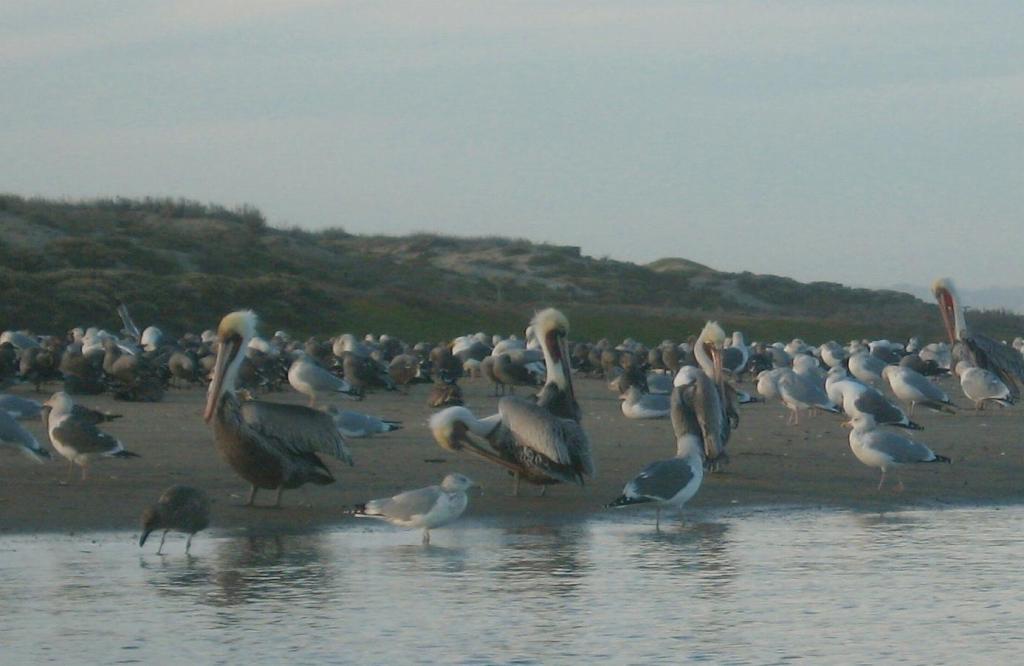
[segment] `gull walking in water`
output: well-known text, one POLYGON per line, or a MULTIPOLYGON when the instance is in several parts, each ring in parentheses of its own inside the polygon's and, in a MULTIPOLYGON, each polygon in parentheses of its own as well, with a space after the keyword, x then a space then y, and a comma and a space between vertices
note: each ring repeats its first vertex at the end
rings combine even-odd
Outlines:
MULTIPOLYGON (((670 397, 673 427, 676 437, 677 452, 675 458, 653 462, 648 465, 623 488, 622 494, 606 506, 613 508, 652 503, 656 509, 656 529, 660 530, 660 513, 662 506, 681 510, 684 504, 696 494, 702 482, 704 473, 703 446, 700 427, 693 404, 697 395, 696 386, 693 382, 675 387, 670 397)), ((701 372, 693 367, 694 372, 701 372)))
POLYGON ((377 499, 356 506, 353 513, 356 517, 365 517, 378 518, 396 526, 423 529, 422 544, 430 544, 430 530, 453 522, 463 514, 468 504, 467 491, 471 488, 480 486, 462 474, 454 473, 446 475, 441 484, 404 492, 389 498, 377 499))
POLYGON ((852 428, 849 438, 851 449, 856 456, 864 465, 881 469, 881 477, 878 487, 880 491, 884 484, 887 471, 891 469, 897 469, 898 490, 902 491, 904 487, 898 471, 898 467, 909 464, 939 462, 950 463, 952 459, 934 453, 925 445, 897 433, 879 429, 871 414, 859 413, 854 416, 848 424, 852 428))
POLYGON ((74 401, 64 392, 54 393, 44 404, 44 408, 49 408, 46 421, 48 435, 54 448, 69 461, 69 473, 67 483, 71 482, 74 465, 78 464, 82 469, 82 481, 87 478, 89 464, 96 460, 111 457, 121 458, 140 457, 136 453, 126 450, 120 441, 97 428, 93 418, 76 413, 74 401))
POLYGON ((150 533, 156 530, 163 530, 157 554, 161 554, 162 549, 168 531, 173 530, 188 534, 184 553, 189 554, 192 537, 209 525, 210 501, 206 493, 201 490, 187 486, 176 485, 165 490, 156 503, 145 510, 142 515, 142 532, 139 543, 140 548, 144 545, 150 533))
POLYGON ((317 454, 325 453, 351 465, 353 460, 330 414, 301 405, 282 404, 253 400, 240 401, 236 393, 236 380, 245 356, 244 351, 255 334, 257 318, 251 311, 238 311, 226 315, 220 323, 217 334, 219 345, 208 393, 204 421, 212 423, 216 447, 223 458, 251 487, 247 505, 252 506, 258 488, 277 489, 275 506, 280 506, 282 490, 296 488, 310 482, 321 485, 334 483, 334 476, 317 454))
POLYGON ((20 451, 35 461, 40 462, 51 459, 50 453, 41 447, 37 439, 11 416, 5 411, 0 411, 0 445, 14 446, 20 451))

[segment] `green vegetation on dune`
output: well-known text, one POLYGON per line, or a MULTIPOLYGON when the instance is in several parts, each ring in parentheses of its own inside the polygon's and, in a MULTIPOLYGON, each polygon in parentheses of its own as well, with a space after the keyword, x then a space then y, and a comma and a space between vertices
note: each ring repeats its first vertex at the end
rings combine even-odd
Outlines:
MULTIPOLYGON (((140 324, 154 323, 171 333, 212 327, 226 311, 244 306, 258 311, 266 333, 282 327, 297 335, 384 331, 410 340, 438 340, 469 331, 520 332, 534 310, 551 305, 565 308, 573 323, 574 337, 619 339, 629 336, 654 344, 664 338, 681 339, 697 332, 707 318, 718 319, 728 330, 743 329, 750 339, 788 339, 798 335, 810 341, 886 336, 897 340, 914 334, 937 338, 942 332, 936 307, 901 292, 854 289, 826 282, 803 284, 785 277, 719 272, 686 259, 668 258, 645 266, 582 255, 578 247, 531 243, 526 239, 490 237, 464 238, 429 234, 358 236, 337 228, 318 232, 272 228, 255 208, 232 209, 180 200, 120 198, 79 202, 42 200, 0 195, 0 327, 52 332, 83 324, 119 328, 114 305, 124 299, 140 324)), ((991 335, 1009 337, 1024 329, 1022 317, 999 312, 971 314, 991 335)))

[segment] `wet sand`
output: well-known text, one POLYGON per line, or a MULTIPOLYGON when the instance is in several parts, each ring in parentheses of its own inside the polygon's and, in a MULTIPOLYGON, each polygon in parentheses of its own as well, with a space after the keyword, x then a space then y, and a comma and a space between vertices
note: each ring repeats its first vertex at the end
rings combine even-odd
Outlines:
MULTIPOLYGON (((243 507, 249 488, 216 454, 210 429, 201 420, 204 389, 170 390, 161 404, 119 403, 105 396, 80 396, 83 404, 124 414, 124 418, 104 426, 142 458, 102 460, 93 466, 88 480, 63 485, 68 465, 57 453, 49 464, 37 464, 16 453, 0 449, 0 531, 80 531, 136 528, 141 510, 171 484, 189 484, 205 489, 213 499, 213 527, 300 530, 346 521, 345 508, 357 502, 435 483, 450 471, 461 471, 484 484, 485 495, 472 498, 466 516, 516 518, 530 523, 598 512, 645 463, 674 454, 674 441, 669 420, 640 421, 623 418, 616 396, 599 380, 579 379, 575 382, 598 466, 598 478, 584 487, 552 486, 545 497, 536 497, 538 488, 524 485, 522 497, 511 497, 511 478, 496 466, 471 456, 444 451, 435 444, 425 423, 433 411, 424 404, 429 386, 415 386, 409 395, 379 392, 362 402, 342 401, 345 407, 403 421, 402 431, 351 441, 355 468, 326 458, 338 482, 284 492, 283 509, 243 507)), ((951 504, 1012 503, 1024 500, 1024 413, 1018 408, 985 410, 962 409, 955 417, 921 410, 913 417, 926 428, 912 435, 953 460, 953 465, 919 465, 903 469, 906 490, 899 494, 894 487, 876 491, 879 474, 853 458, 841 417, 823 414, 802 418, 799 426, 786 426, 786 409, 776 403, 741 406, 741 423, 729 445, 731 463, 724 472, 706 477, 700 492, 688 505, 696 509, 782 505, 878 510, 951 504)), ((494 413, 497 400, 482 379, 463 382, 468 407, 480 416, 494 413)), ((290 389, 261 399, 300 403, 304 400, 290 389)), ((941 384, 960 405, 967 405, 956 383, 948 379, 941 384)), ((26 426, 45 442, 42 424, 29 421, 26 426)), ((260 491, 256 503, 273 503, 273 491, 260 491)), ((23 385, 12 392, 43 400, 23 385)))

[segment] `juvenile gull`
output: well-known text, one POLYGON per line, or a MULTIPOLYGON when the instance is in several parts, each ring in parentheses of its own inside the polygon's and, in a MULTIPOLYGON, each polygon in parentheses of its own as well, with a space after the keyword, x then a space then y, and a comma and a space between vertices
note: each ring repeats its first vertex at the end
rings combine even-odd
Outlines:
POLYGON ((82 481, 87 478, 89 464, 96 460, 112 457, 120 458, 139 457, 138 454, 126 450, 120 441, 114 437, 98 429, 92 417, 75 414, 75 404, 65 392, 56 392, 43 405, 49 408, 46 424, 48 435, 54 448, 69 461, 68 483, 70 483, 74 465, 78 464, 82 469, 82 481))
POLYGON ((904 487, 897 468, 907 464, 940 462, 951 463, 950 458, 934 453, 925 445, 897 433, 879 429, 873 417, 869 414, 859 413, 849 421, 852 428, 849 438, 851 449, 860 462, 870 467, 875 467, 881 469, 881 477, 878 487, 881 491, 888 469, 897 469, 898 490, 902 491, 904 487))
POLYGON ((468 504, 467 492, 471 487, 480 487, 466 476, 456 473, 446 475, 441 484, 403 492, 390 498, 376 499, 355 506, 354 515, 381 519, 395 526, 411 528, 423 528, 422 542, 426 545, 430 543, 430 530, 453 522, 462 515, 468 504))
POLYGON ((185 553, 189 553, 193 535, 209 526, 210 500, 204 491, 193 487, 176 485, 165 490, 156 503, 145 509, 142 515, 142 532, 139 543, 140 548, 144 545, 150 533, 156 530, 163 530, 157 554, 161 553, 168 530, 174 530, 188 534, 185 553))

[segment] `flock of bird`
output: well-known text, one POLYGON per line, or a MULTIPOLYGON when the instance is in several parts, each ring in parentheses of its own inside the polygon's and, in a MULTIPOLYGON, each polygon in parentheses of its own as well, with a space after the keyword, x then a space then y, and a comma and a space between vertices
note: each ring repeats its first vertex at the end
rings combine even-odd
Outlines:
MULTIPOLYGON (((349 334, 327 341, 296 342, 280 331, 270 341, 258 336, 256 315, 248 310, 228 313, 216 329, 170 341, 154 326, 140 332, 124 305, 117 307, 124 326, 120 336, 95 328, 73 330, 64 338, 43 338, 9 330, 0 337, 0 382, 26 381, 37 385, 60 379, 65 386, 43 403, 0 393, 0 443, 13 445, 40 462, 52 456, 18 420, 42 419, 52 449, 68 461, 70 484, 77 464, 85 481, 90 466, 101 459, 139 457, 101 427, 118 416, 78 405, 71 396, 109 391, 120 400, 159 401, 169 384, 208 382, 204 415, 221 458, 250 486, 249 506, 260 490, 273 490, 278 507, 284 490, 336 480, 321 455, 354 464, 346 439, 389 432, 402 426, 399 422, 326 404, 334 397, 361 399, 372 389, 404 391, 411 382, 432 382, 428 404, 441 409, 429 418, 430 433, 441 448, 478 457, 506 470, 513 477, 513 494, 518 495, 524 482, 542 488, 561 483, 582 484, 596 475, 595 458, 574 389, 574 375, 602 376, 620 396, 623 416, 630 419, 670 418, 676 442, 676 456, 647 464, 608 506, 654 506, 659 527, 661 508, 679 509, 698 492, 705 476, 719 471, 728 463, 727 443, 740 422, 739 406, 748 402, 779 400, 789 411, 789 423, 798 424, 802 412, 821 411, 847 415, 850 448, 860 463, 881 470, 880 490, 888 472, 909 464, 951 461, 908 436, 884 426, 921 430, 911 418, 916 408, 955 413, 955 404, 932 378, 955 372, 965 395, 978 408, 1015 403, 1024 377, 1023 340, 1007 345, 970 330, 952 282, 944 278, 932 286, 950 341, 930 344, 853 341, 844 347, 832 341, 813 348, 797 338, 787 344, 748 343, 740 332, 728 337, 717 323, 709 321, 691 343, 666 342, 650 350, 632 339, 618 345, 569 341, 569 320, 555 308, 537 312, 522 339, 468 335, 440 345, 409 345, 387 336, 361 340, 349 334), (466 375, 487 378, 499 398, 496 413, 479 417, 462 404, 458 381, 466 375), (286 384, 309 399, 306 405, 281 403, 253 397, 286 384), (736 388, 747 376, 754 381, 759 398, 736 388), (515 395, 516 387, 530 387, 528 395, 515 395)), ((427 544, 431 529, 454 521, 465 511, 474 480, 453 472, 436 485, 358 504, 350 513, 422 530, 427 544)), ((210 500, 202 490, 174 485, 143 513, 140 547, 153 530, 179 530, 191 536, 209 524, 210 500)))

